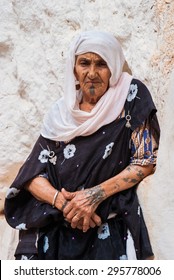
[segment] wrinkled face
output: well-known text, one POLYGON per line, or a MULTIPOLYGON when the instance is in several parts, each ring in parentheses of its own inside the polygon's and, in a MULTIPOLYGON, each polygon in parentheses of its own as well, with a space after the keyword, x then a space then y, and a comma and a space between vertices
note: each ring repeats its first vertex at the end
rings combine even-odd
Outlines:
POLYGON ((88 100, 93 103, 96 103, 100 98, 107 91, 109 84, 109 79, 111 75, 111 73, 108 67, 106 62, 97 54, 89 52, 84 54, 78 55, 76 59, 74 72, 77 80, 79 81, 81 90, 82 90, 84 100, 88 100))

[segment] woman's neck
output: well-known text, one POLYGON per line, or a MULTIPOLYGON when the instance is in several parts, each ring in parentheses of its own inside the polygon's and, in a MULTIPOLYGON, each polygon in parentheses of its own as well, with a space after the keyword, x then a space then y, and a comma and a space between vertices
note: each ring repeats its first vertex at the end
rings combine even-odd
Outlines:
POLYGON ((91 98, 87 97, 83 96, 83 97, 79 105, 80 110, 88 112, 92 112, 91 111, 95 106, 99 100, 100 98, 101 97, 95 98, 97 97, 89 97, 91 98))
POLYGON ((83 102, 79 104, 79 106, 80 110, 88 112, 92 112, 90 111, 94 108, 95 104, 96 103, 92 103, 92 104, 88 102, 83 102))

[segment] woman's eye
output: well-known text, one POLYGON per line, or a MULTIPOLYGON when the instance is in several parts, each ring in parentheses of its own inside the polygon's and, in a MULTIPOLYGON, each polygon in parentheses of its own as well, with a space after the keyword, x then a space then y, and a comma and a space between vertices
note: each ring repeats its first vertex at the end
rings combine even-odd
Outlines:
POLYGON ((87 61, 81 61, 80 64, 82 66, 88 66, 89 64, 89 62, 87 61))
POLYGON ((98 66, 101 67, 107 67, 107 63, 103 61, 99 62, 98 61, 98 66))

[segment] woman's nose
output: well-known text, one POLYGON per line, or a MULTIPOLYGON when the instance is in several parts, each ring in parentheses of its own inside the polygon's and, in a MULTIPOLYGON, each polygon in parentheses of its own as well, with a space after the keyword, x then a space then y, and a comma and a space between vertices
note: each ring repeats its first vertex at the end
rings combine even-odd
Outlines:
POLYGON ((90 79, 94 79, 95 78, 97 73, 96 68, 94 65, 91 65, 88 72, 88 76, 90 79))

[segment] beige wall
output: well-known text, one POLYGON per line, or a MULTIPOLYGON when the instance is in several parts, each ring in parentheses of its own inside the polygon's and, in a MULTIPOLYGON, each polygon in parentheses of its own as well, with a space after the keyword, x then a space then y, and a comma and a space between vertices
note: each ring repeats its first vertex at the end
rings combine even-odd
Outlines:
MULTIPOLYGON (((43 116, 54 100, 61 96, 63 87, 63 74, 67 48, 73 36, 83 30, 94 29, 109 31, 116 35, 122 45, 130 68, 134 76, 142 80, 147 85, 151 92, 158 109, 158 115, 162 131, 157 169, 156 174, 144 180, 140 185, 138 193, 143 207, 146 221, 148 225, 154 251, 157 259, 174 259, 174 247, 173 243, 174 229, 173 215, 174 211, 174 197, 172 172, 174 164, 174 121, 174 112, 173 107, 174 103, 173 92, 169 88, 169 82, 174 62, 174 0, 168 0, 110 0, 106 1, 98 0, 54 0, 50 1, 46 0, 37 1, 33 0, 0 0, 0 110, 0 210, 3 210, 3 197, 22 163, 30 151, 35 140, 38 136, 43 116)), ((12 258, 17 232, 13 231, 6 225, 3 215, 1 213, 0 226, 0 259, 7 259, 12 258)))

